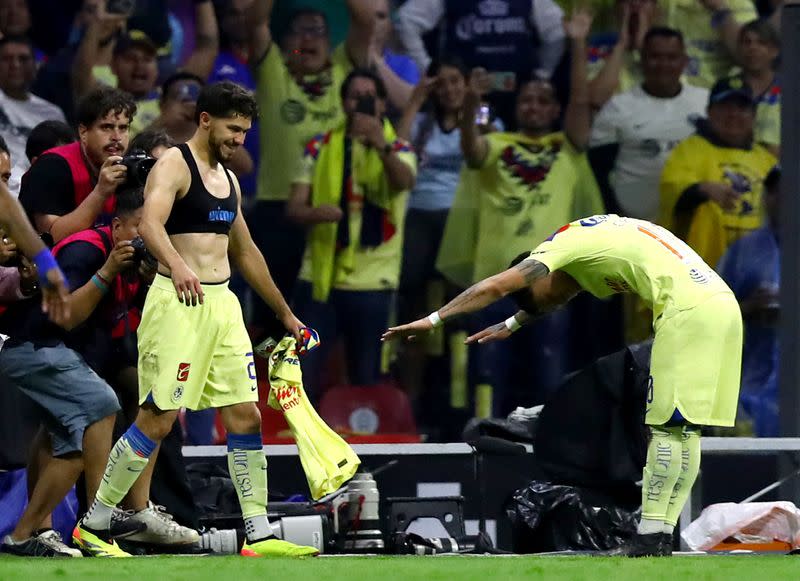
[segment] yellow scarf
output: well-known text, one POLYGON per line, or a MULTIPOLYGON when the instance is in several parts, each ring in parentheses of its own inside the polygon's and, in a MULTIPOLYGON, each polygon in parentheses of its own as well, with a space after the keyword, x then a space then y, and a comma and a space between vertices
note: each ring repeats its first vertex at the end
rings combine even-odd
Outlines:
POLYGON ((268 404, 273 408, 283 412, 297 445, 302 466, 306 475, 312 497, 316 500, 337 490, 354 475, 361 461, 350 446, 321 419, 308 400, 303 388, 300 364, 296 351, 296 340, 288 335, 281 340, 268 357, 270 389, 268 404))
MULTIPOLYGON (((315 301, 326 301, 338 273, 352 271, 355 253, 360 243, 360 232, 353 232, 354 214, 349 213, 349 245, 344 248, 337 248, 338 223, 318 224, 311 228, 308 239, 311 256, 312 295, 315 301)), ((325 204, 339 207, 342 202, 344 173, 346 128, 342 126, 328 134, 322 145, 312 180, 311 205, 314 207, 325 204)), ((398 194, 390 190, 379 153, 354 141, 352 146, 351 177, 353 183, 361 184, 365 199, 385 210, 391 223, 397 226, 401 217, 394 215, 391 199, 398 194)), ((395 142, 397 136, 390 122, 384 120, 384 138, 389 145, 395 142)))

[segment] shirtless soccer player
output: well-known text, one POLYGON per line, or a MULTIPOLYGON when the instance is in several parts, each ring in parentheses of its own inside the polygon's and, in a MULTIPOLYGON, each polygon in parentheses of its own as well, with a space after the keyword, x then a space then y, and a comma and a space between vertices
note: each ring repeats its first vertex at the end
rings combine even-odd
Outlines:
POLYGON ((648 222, 611 215, 598 215, 567 224, 536 248, 527 258, 501 273, 477 283, 429 317, 386 331, 384 340, 418 335, 456 316, 476 311, 510 294, 522 309, 517 314, 466 339, 468 343, 504 340, 525 323, 560 306, 584 289, 599 298, 622 292, 636 293, 653 309, 655 338, 652 351, 651 378, 645 418, 652 434, 643 475, 642 516, 635 539, 613 552, 623 556, 671 555, 672 533, 696 478, 700 462, 700 426, 734 426, 739 391, 742 344, 742 321, 738 304, 731 290, 693 250, 665 229, 648 222))
POLYGON ((267 519, 267 463, 262 449, 257 388, 252 349, 237 298, 228 288, 232 260, 248 282, 276 314, 287 330, 299 339, 301 325, 274 284, 262 254, 258 251, 242 216, 238 181, 224 166, 244 142, 245 135, 258 113, 253 95, 233 83, 225 82, 204 87, 196 104, 197 131, 189 141, 165 152, 151 171, 146 184, 144 213, 139 230, 148 248, 159 260, 159 272, 148 293, 138 333, 140 408, 136 421, 114 445, 93 505, 74 531, 74 540, 85 552, 98 556, 127 556, 108 535, 112 513, 144 468, 155 447, 170 430, 181 407, 192 409, 219 408, 228 436, 228 465, 241 505, 247 537, 241 554, 252 556, 297 556, 317 554, 314 548, 295 545, 275 538, 267 519))

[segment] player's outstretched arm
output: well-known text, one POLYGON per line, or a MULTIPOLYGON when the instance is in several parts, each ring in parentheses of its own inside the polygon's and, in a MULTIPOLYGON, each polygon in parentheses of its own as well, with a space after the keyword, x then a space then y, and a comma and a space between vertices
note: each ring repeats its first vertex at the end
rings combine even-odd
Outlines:
POLYGON ((514 332, 533 319, 526 311, 520 310, 515 315, 504 321, 497 323, 486 328, 481 331, 470 336, 463 342, 466 344, 478 343, 482 344, 497 341, 504 340, 510 337, 514 332))
POLYGON ((382 336, 383 341, 399 338, 413 339, 418 335, 428 331, 455 317, 480 310, 508 295, 524 288, 540 278, 546 277, 549 273, 548 267, 536 260, 526 260, 509 269, 473 285, 444 306, 427 317, 405 325, 390 328, 382 336))
POLYGON ((21 252, 33 262, 36 266, 42 290, 42 311, 47 313, 53 322, 60 323, 64 318, 69 316, 69 307, 68 303, 69 293, 65 279, 55 260, 28 220, 20 204, 10 193, 5 185, 0 181, 0 224, 16 243, 21 252))

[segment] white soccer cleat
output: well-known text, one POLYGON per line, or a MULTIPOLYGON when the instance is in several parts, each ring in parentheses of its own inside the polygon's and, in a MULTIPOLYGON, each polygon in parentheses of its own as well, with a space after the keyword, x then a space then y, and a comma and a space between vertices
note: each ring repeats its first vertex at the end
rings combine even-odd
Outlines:
POLYGON ((147 509, 134 513, 127 519, 144 524, 146 528, 142 531, 126 537, 126 541, 159 545, 186 545, 196 543, 200 540, 200 535, 196 530, 183 526, 173 520, 173 516, 165 512, 164 507, 156 505, 150 502, 147 509))

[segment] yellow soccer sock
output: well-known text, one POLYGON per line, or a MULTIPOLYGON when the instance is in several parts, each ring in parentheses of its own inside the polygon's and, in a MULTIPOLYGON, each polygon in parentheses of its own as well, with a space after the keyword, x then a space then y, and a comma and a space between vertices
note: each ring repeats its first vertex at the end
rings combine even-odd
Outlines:
POLYGON ((682 446, 682 438, 681 427, 669 428, 661 426, 653 426, 651 430, 651 437, 648 449, 647 458, 643 473, 642 494, 642 520, 639 533, 656 532, 651 530, 654 521, 665 522, 672 492, 681 472, 682 446))
POLYGON ((665 520, 666 524, 674 528, 677 523, 684 506, 688 499, 699 472, 701 456, 701 441, 700 428, 684 426, 681 434, 682 440, 681 473, 673 488, 665 520))
POLYGON ((267 461, 263 451, 260 434, 228 434, 228 452, 227 456, 230 475, 236 490, 243 516, 248 541, 256 541, 268 537, 273 534, 267 518, 267 461))
POLYGON ((97 492, 95 500, 84 519, 84 523, 91 528, 103 530, 110 528, 111 510, 121 502, 147 465, 149 460, 157 444, 140 431, 134 423, 116 443, 109 454, 108 462, 97 492))

